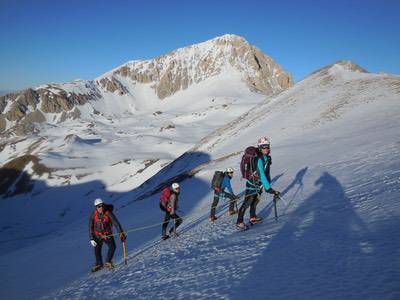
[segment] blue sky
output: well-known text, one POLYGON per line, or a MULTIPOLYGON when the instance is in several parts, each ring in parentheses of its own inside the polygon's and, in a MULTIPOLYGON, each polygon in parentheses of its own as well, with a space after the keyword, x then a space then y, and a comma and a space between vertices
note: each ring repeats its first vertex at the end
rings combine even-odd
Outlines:
POLYGON ((58 0, 46 1, 0 0, 0 90, 14 90, 49 82, 64 82, 76 79, 92 79, 129 60, 152 58, 180 47, 200 42, 228 33, 239 34, 269 55, 298 81, 318 68, 342 59, 350 59, 372 72, 384 71, 388 73, 400 74, 400 0, 328 0, 303 1, 299 0, 273 1, 262 0, 230 1, 173 1, 148 1, 58 0))

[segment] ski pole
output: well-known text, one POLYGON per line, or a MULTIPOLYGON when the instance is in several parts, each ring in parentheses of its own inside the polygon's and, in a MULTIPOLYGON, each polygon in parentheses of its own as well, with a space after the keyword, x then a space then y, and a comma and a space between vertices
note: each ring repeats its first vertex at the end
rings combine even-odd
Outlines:
POLYGON ((277 221, 278 219, 278 215, 276 201, 277 203, 278 196, 275 195, 273 199, 274 206, 274 210, 275 220, 277 221))
POLYGON ((126 250, 126 246, 125 241, 122 242, 123 248, 124 261, 125 265, 127 265, 127 261, 126 250))

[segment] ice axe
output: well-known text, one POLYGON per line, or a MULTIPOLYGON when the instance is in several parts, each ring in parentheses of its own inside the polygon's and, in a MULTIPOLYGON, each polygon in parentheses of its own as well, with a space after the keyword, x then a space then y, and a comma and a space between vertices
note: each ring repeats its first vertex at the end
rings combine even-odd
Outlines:
POLYGON ((127 260, 126 249, 126 245, 125 241, 122 241, 123 248, 124 262, 126 266, 127 264, 127 260))
POLYGON ((236 197, 235 201, 234 201, 237 213, 239 211, 237 202, 240 200, 240 197, 236 197))

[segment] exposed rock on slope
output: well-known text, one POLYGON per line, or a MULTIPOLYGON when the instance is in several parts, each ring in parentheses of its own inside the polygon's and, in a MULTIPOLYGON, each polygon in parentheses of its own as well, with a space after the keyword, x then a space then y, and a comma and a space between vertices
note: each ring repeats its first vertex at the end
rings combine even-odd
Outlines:
POLYGON ((33 189, 33 182, 31 178, 31 174, 25 168, 30 165, 31 173, 41 176, 45 173, 51 173, 52 170, 48 168, 43 164, 39 162, 41 161, 36 156, 32 155, 23 155, 9 162, 3 166, 0 170, 0 195, 3 195, 7 197, 13 196, 17 194, 29 192, 33 189))

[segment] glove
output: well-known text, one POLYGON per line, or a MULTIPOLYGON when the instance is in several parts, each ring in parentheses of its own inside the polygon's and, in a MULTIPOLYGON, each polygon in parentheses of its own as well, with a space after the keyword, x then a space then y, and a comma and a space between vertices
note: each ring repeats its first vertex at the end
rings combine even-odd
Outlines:
POLYGON ((270 188, 267 192, 276 196, 279 196, 280 194, 280 192, 275 190, 272 188, 270 188))
POLYGON ((98 246, 97 245, 96 241, 92 240, 90 240, 91 245, 94 247, 98 246))
POLYGON ((125 242, 127 236, 128 235, 123 232, 121 232, 119 236, 120 236, 120 238, 121 242, 125 242))

